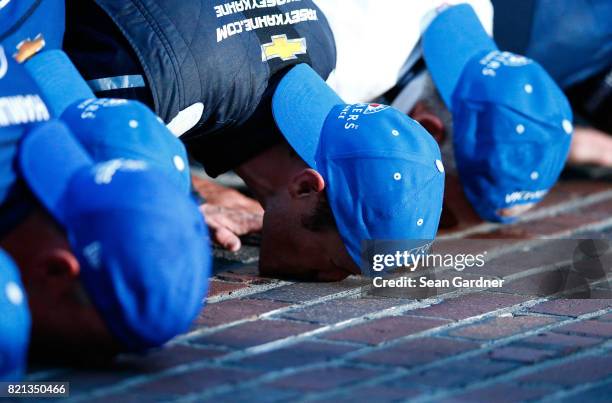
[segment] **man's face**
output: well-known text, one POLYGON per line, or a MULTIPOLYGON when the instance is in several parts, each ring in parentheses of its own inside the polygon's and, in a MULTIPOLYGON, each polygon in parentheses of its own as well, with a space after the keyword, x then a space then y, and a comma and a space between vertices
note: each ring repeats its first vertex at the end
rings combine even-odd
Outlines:
POLYGON ((32 318, 32 350, 35 358, 49 358, 62 361, 87 360, 109 356, 116 352, 118 347, 84 291, 79 280, 79 264, 72 252, 65 236, 52 220, 40 210, 36 210, 17 227, 1 240, 0 244, 13 258, 18 265, 27 295, 32 318))
POLYGON ((303 223, 314 213, 322 195, 323 186, 315 184, 321 178, 312 170, 306 170, 303 176, 292 182, 286 192, 281 192, 269 201, 265 211, 259 267, 262 275, 309 281, 340 281, 352 274, 360 274, 359 269, 348 253, 338 232, 335 228, 312 229, 303 223))

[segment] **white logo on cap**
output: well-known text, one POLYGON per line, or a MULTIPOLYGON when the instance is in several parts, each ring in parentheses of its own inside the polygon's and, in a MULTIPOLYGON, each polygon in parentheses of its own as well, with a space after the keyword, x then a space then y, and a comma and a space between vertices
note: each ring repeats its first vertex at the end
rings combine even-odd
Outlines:
POLYGON ((0 9, 4 8, 11 0, 0 0, 0 9))
POLYGON ((81 119, 96 119, 96 112, 101 108, 109 108, 119 106, 128 103, 128 101, 124 99, 118 99, 110 98, 108 99, 89 99, 79 104, 77 108, 84 111, 81 114, 81 119))
POLYGON ((514 54, 510 52, 501 52, 496 50, 489 53, 484 58, 480 60, 480 64, 484 66, 482 70, 482 75, 495 77, 497 73, 497 70, 503 66, 510 67, 521 67, 533 62, 526 57, 514 54))
POLYGON ((0 79, 1 79, 6 75, 8 68, 8 62, 5 54, 4 49, 1 45, 0 48, 0 79))
POLYGON ((380 104, 369 104, 365 110, 364 110, 363 114, 371 114, 380 112, 385 110, 389 108, 389 106, 380 104))
POLYGON ((535 201, 539 200, 545 196, 548 192, 548 190, 540 190, 536 191, 520 191, 505 195, 505 203, 509 204, 522 201, 535 201))
POLYGON ((137 160, 116 159, 95 165, 95 184, 104 185, 111 183, 116 172, 120 170, 123 171, 143 171, 147 169, 147 165, 146 162, 137 160))

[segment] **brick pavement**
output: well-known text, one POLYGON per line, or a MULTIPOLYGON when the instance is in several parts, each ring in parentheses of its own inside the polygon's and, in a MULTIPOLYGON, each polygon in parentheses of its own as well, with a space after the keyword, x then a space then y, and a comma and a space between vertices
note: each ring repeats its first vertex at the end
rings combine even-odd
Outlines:
MULTIPOLYGON (((256 246, 247 247, 240 255, 220 254, 207 305, 189 333, 176 338, 167 347, 143 357, 122 356, 106 369, 82 369, 35 367, 28 376, 30 380, 71 380, 71 402, 209 401, 237 402, 330 401, 441 401, 445 402, 542 400, 547 401, 608 401, 612 391, 612 299, 566 299, 545 294, 540 296, 527 288, 545 273, 553 273, 565 264, 543 237, 571 237, 580 234, 612 236, 612 185, 604 182, 562 182, 543 205, 514 225, 506 226, 479 222, 460 204, 449 206, 449 213, 469 217, 457 225, 441 229, 440 248, 452 248, 452 240, 469 238, 512 238, 492 256, 489 275, 507 279, 510 287, 497 291, 453 290, 419 299, 377 296, 363 292, 370 281, 355 277, 333 284, 295 283, 257 277, 256 246)), ((591 295, 608 295, 609 284, 592 288, 591 295)))

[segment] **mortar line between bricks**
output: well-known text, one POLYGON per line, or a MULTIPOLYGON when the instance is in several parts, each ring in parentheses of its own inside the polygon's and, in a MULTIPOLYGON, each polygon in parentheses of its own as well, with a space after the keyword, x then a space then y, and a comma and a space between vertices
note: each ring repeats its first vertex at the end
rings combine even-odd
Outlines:
MULTIPOLYGON (((355 357, 387 348, 406 341, 434 335, 454 328, 463 326, 492 316, 496 316, 504 312, 510 312, 530 307, 547 299, 543 298, 542 299, 528 301, 508 307, 485 313, 459 321, 446 324, 435 328, 429 329, 403 337, 380 343, 374 346, 366 346, 353 352, 346 354, 340 358, 335 359, 320 363, 316 363, 298 367, 289 368, 265 374, 258 378, 242 383, 237 389, 242 389, 265 382, 269 382, 286 376, 314 369, 318 369, 328 367, 337 367, 345 364, 355 357)), ((223 385, 216 388, 212 388, 201 393, 179 398, 174 402, 184 402, 199 401, 205 398, 222 393, 237 390, 236 385, 223 385)), ((403 376, 405 369, 399 368, 395 369, 403 372, 398 376, 403 376)), ((475 352, 467 352, 472 355, 481 350, 475 350, 475 352)), ((332 392, 323 392, 326 394, 332 394, 332 392)), ((337 390, 344 390, 340 388, 337 390)))
MULTIPOLYGON (((101 397, 118 393, 126 389, 148 382, 163 378, 209 367, 214 367, 219 364, 238 360, 243 358, 292 345, 326 332, 337 330, 354 325, 358 325, 373 319, 400 315, 411 310, 427 307, 440 300, 438 299, 428 299, 417 302, 412 302, 407 304, 385 309, 379 312, 365 315, 322 327, 311 331, 240 350, 217 359, 199 361, 174 367, 153 375, 141 376, 135 376, 111 386, 100 388, 88 394, 70 399, 73 403, 87 399, 101 397)), ((511 312, 522 307, 529 307, 541 302, 546 301, 551 298, 541 298, 527 301, 512 307, 490 312, 426 331, 395 340, 407 340, 413 336, 433 334, 437 331, 443 331, 449 328, 464 325, 498 313, 511 312)), ((471 292, 454 291, 444 295, 447 300, 466 294, 471 292)), ((387 342, 380 345, 387 346, 387 342)))
MULTIPOLYGON (((556 215, 588 206, 612 198, 612 190, 602 192, 582 198, 563 203, 522 215, 514 224, 523 223, 532 221, 556 215)), ((492 223, 485 223, 460 231, 451 234, 439 236, 438 240, 445 240, 456 239, 483 232, 490 232, 505 226, 504 224, 492 223)))
POLYGON ((535 402, 540 403, 554 402, 564 398, 575 396, 577 394, 593 389, 610 384, 612 384, 612 375, 600 381, 592 382, 588 382, 569 389, 561 390, 550 395, 546 396, 541 399, 535 400, 535 402))
MULTIPOLYGON (((250 285, 246 288, 233 291, 229 294, 224 294, 216 296, 211 297, 206 299, 206 303, 209 304, 221 302, 227 300, 235 299, 270 290, 284 286, 294 284, 293 282, 283 281, 280 280, 270 284, 250 285)), ((213 276, 210 280, 214 280, 213 276)))
POLYGON ((458 393, 462 393, 483 388, 493 384, 513 379, 520 376, 528 375, 532 373, 550 368, 557 365, 575 361, 581 358, 597 355, 612 350, 612 339, 598 346, 593 348, 581 350, 563 357, 549 359, 539 364, 524 366, 500 375, 491 377, 482 381, 473 383, 460 388, 451 388, 434 393, 422 398, 410 399, 410 402, 415 403, 435 402, 458 393))

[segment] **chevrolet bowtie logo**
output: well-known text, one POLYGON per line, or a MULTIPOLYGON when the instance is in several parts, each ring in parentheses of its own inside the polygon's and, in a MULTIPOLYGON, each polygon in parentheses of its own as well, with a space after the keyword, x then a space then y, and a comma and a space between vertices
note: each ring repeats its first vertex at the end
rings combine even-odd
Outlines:
POLYGON ((298 57, 295 55, 305 54, 307 50, 306 38, 301 38, 288 40, 286 33, 281 35, 276 35, 271 37, 272 43, 262 44, 262 61, 268 61, 275 58, 279 58, 284 61, 292 60, 298 57))
POLYGON ((45 41, 42 35, 38 34, 33 40, 29 39, 29 38, 20 42, 17 46, 17 52, 13 56, 15 60, 19 63, 23 63, 24 62, 42 50, 45 46, 45 41))

